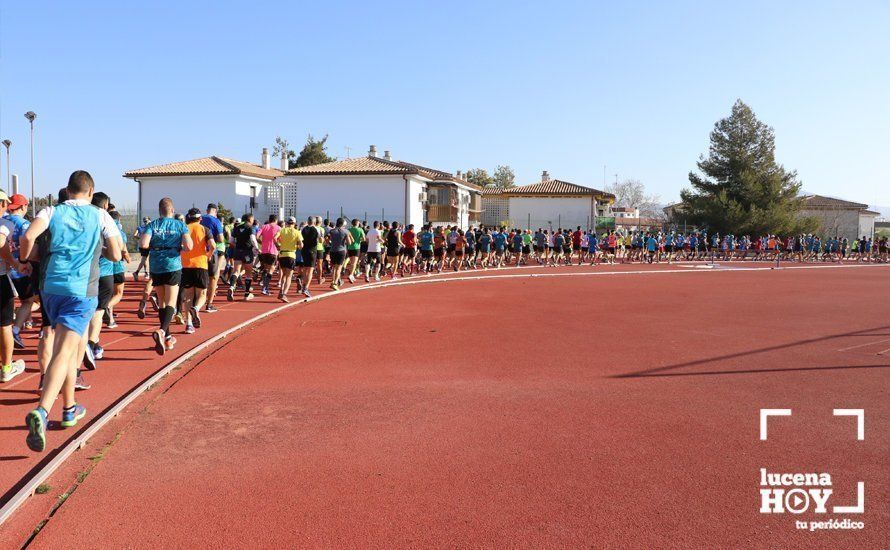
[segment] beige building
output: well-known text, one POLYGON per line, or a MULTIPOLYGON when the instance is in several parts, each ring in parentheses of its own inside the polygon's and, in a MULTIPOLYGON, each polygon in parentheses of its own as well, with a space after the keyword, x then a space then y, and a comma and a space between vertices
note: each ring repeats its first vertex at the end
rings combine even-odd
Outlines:
POLYGON ((541 181, 532 184, 501 189, 491 187, 484 189, 482 195, 483 223, 487 225, 503 224, 532 229, 541 228, 573 228, 579 226, 586 229, 594 226, 599 218, 610 216, 610 207, 615 201, 614 195, 595 189, 556 179, 551 179, 548 172, 543 171, 541 181))
POLYGON ((826 236, 836 236, 851 240, 863 236, 874 236, 875 222, 880 213, 868 210, 868 205, 819 195, 804 196, 804 205, 800 213, 800 216, 813 217, 820 221, 820 233, 826 236))

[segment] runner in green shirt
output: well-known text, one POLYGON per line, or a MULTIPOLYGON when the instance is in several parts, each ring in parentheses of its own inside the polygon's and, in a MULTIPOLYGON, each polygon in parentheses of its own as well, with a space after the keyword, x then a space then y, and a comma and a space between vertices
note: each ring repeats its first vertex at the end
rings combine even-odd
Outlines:
POLYGON ((352 241, 347 247, 347 254, 348 260, 347 267, 348 279, 350 283, 355 283, 355 274, 358 268, 361 245, 365 238, 365 231, 360 227, 358 219, 352 219, 351 226, 348 230, 352 237, 352 241))

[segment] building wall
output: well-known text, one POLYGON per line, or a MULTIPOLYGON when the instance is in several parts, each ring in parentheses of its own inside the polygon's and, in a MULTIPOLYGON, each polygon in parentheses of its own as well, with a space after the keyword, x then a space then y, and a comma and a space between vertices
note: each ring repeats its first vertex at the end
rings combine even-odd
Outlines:
MULTIPOLYGON (((350 218, 396 221, 405 224, 406 196, 406 184, 403 176, 289 176, 280 180, 296 182, 296 197, 297 219, 303 219, 309 215, 329 216, 335 218, 341 215, 350 218)), ((423 221, 423 209, 420 196, 424 189, 422 181, 409 178, 408 189, 408 222, 420 226, 423 221)))
POLYGON ((484 211, 482 215, 482 223, 488 226, 494 226, 499 224, 504 221, 510 220, 509 199, 501 195, 482 195, 482 208, 484 211))
POLYGON ((860 220, 861 215, 859 210, 853 209, 815 209, 811 210, 802 210, 800 215, 806 217, 814 217, 820 221, 820 228, 819 232, 824 236, 837 236, 851 240, 864 234, 869 236, 873 230, 873 223, 866 233, 860 232, 866 228, 861 227, 860 220))
MULTIPOLYGON (((256 187, 257 197, 263 196, 262 189, 265 182, 261 180, 228 175, 230 176, 186 176, 164 177, 145 177, 140 180, 142 187, 140 209, 140 216, 156 217, 158 213, 158 202, 165 197, 173 199, 175 210, 184 214, 190 207, 197 207, 203 211, 209 202, 220 203, 238 216, 249 211, 251 187, 256 187)), ((256 205, 262 206, 258 197, 256 205)), ((257 215, 264 214, 259 211, 257 215)))
POLYGON ((515 225, 525 228, 529 223, 530 218, 531 229, 542 228, 547 228, 550 223, 555 230, 559 227, 566 228, 573 228, 579 225, 583 228, 587 228, 589 223, 592 210, 592 197, 573 198, 551 197, 509 197, 509 208, 510 218, 515 225))
POLYGON ((877 216, 874 215, 860 214, 859 219, 859 227, 858 236, 867 236, 871 237, 874 236, 875 230, 875 223, 877 216))

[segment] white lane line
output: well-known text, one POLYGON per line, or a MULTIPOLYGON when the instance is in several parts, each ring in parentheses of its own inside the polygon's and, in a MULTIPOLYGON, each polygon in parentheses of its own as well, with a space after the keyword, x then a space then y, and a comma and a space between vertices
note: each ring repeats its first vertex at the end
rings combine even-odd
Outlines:
MULTIPOLYGON (((58 451, 57 455, 29 480, 0 510, 0 526, 4 523, 35 491, 74 451, 85 446, 89 439, 139 396, 180 365, 224 338, 263 319, 295 306, 353 292, 394 286, 480 279, 484 280, 501 278, 587 276, 675 273, 732 273, 742 271, 772 271, 774 267, 752 267, 729 270, 715 270, 699 271, 679 269, 655 270, 634 270, 595 272, 551 273, 509 273, 494 275, 446 277, 432 278, 438 275, 454 275, 436 273, 416 275, 413 280, 393 280, 369 283, 319 295, 282 305, 262 313, 223 332, 198 345, 161 369, 127 394, 115 405, 93 421, 87 428, 58 451)), ((890 264, 860 265, 798 266, 785 269, 832 269, 877 267, 890 267, 890 264)), ((541 266, 525 266, 526 267, 503 268, 512 270, 529 269, 541 266)), ((487 268, 479 271, 501 271, 496 268, 487 268)))
MULTIPOLYGON (((846 351, 859 348, 873 345, 878 344, 885 342, 890 341, 890 338, 864 343, 856 345, 838 349, 837 351, 841 352, 842 351, 846 351)), ((882 351, 878 354, 883 353, 882 351)))

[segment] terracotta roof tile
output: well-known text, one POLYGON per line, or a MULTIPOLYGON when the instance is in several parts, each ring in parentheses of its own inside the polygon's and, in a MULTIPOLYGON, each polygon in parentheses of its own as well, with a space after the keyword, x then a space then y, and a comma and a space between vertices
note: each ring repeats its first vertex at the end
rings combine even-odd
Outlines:
POLYGON ((211 156, 197 159, 154 166, 126 172, 123 176, 130 178, 141 177, 164 176, 217 175, 238 174, 271 180, 284 174, 281 170, 273 169, 266 169, 259 165, 222 157, 211 156))
POLYGON ((812 195, 804 197, 804 208, 841 208, 845 209, 849 208, 854 209, 866 209, 868 205, 860 203, 823 196, 817 195, 812 195))
POLYGON ((504 194, 505 190, 502 188, 494 186, 487 186, 482 189, 482 196, 495 196, 504 194))
POLYGON ((553 179, 528 185, 510 188, 504 192, 511 195, 536 195, 547 196, 570 195, 590 195, 614 198, 611 194, 595 189, 560 180, 553 179))
POLYGON ((415 174, 436 181, 447 181, 455 183, 460 183, 475 189, 481 189, 480 187, 463 179, 455 177, 451 173, 422 166, 402 161, 387 160, 383 158, 368 156, 341 160, 291 169, 286 174, 291 175, 362 175, 385 174, 415 174))

